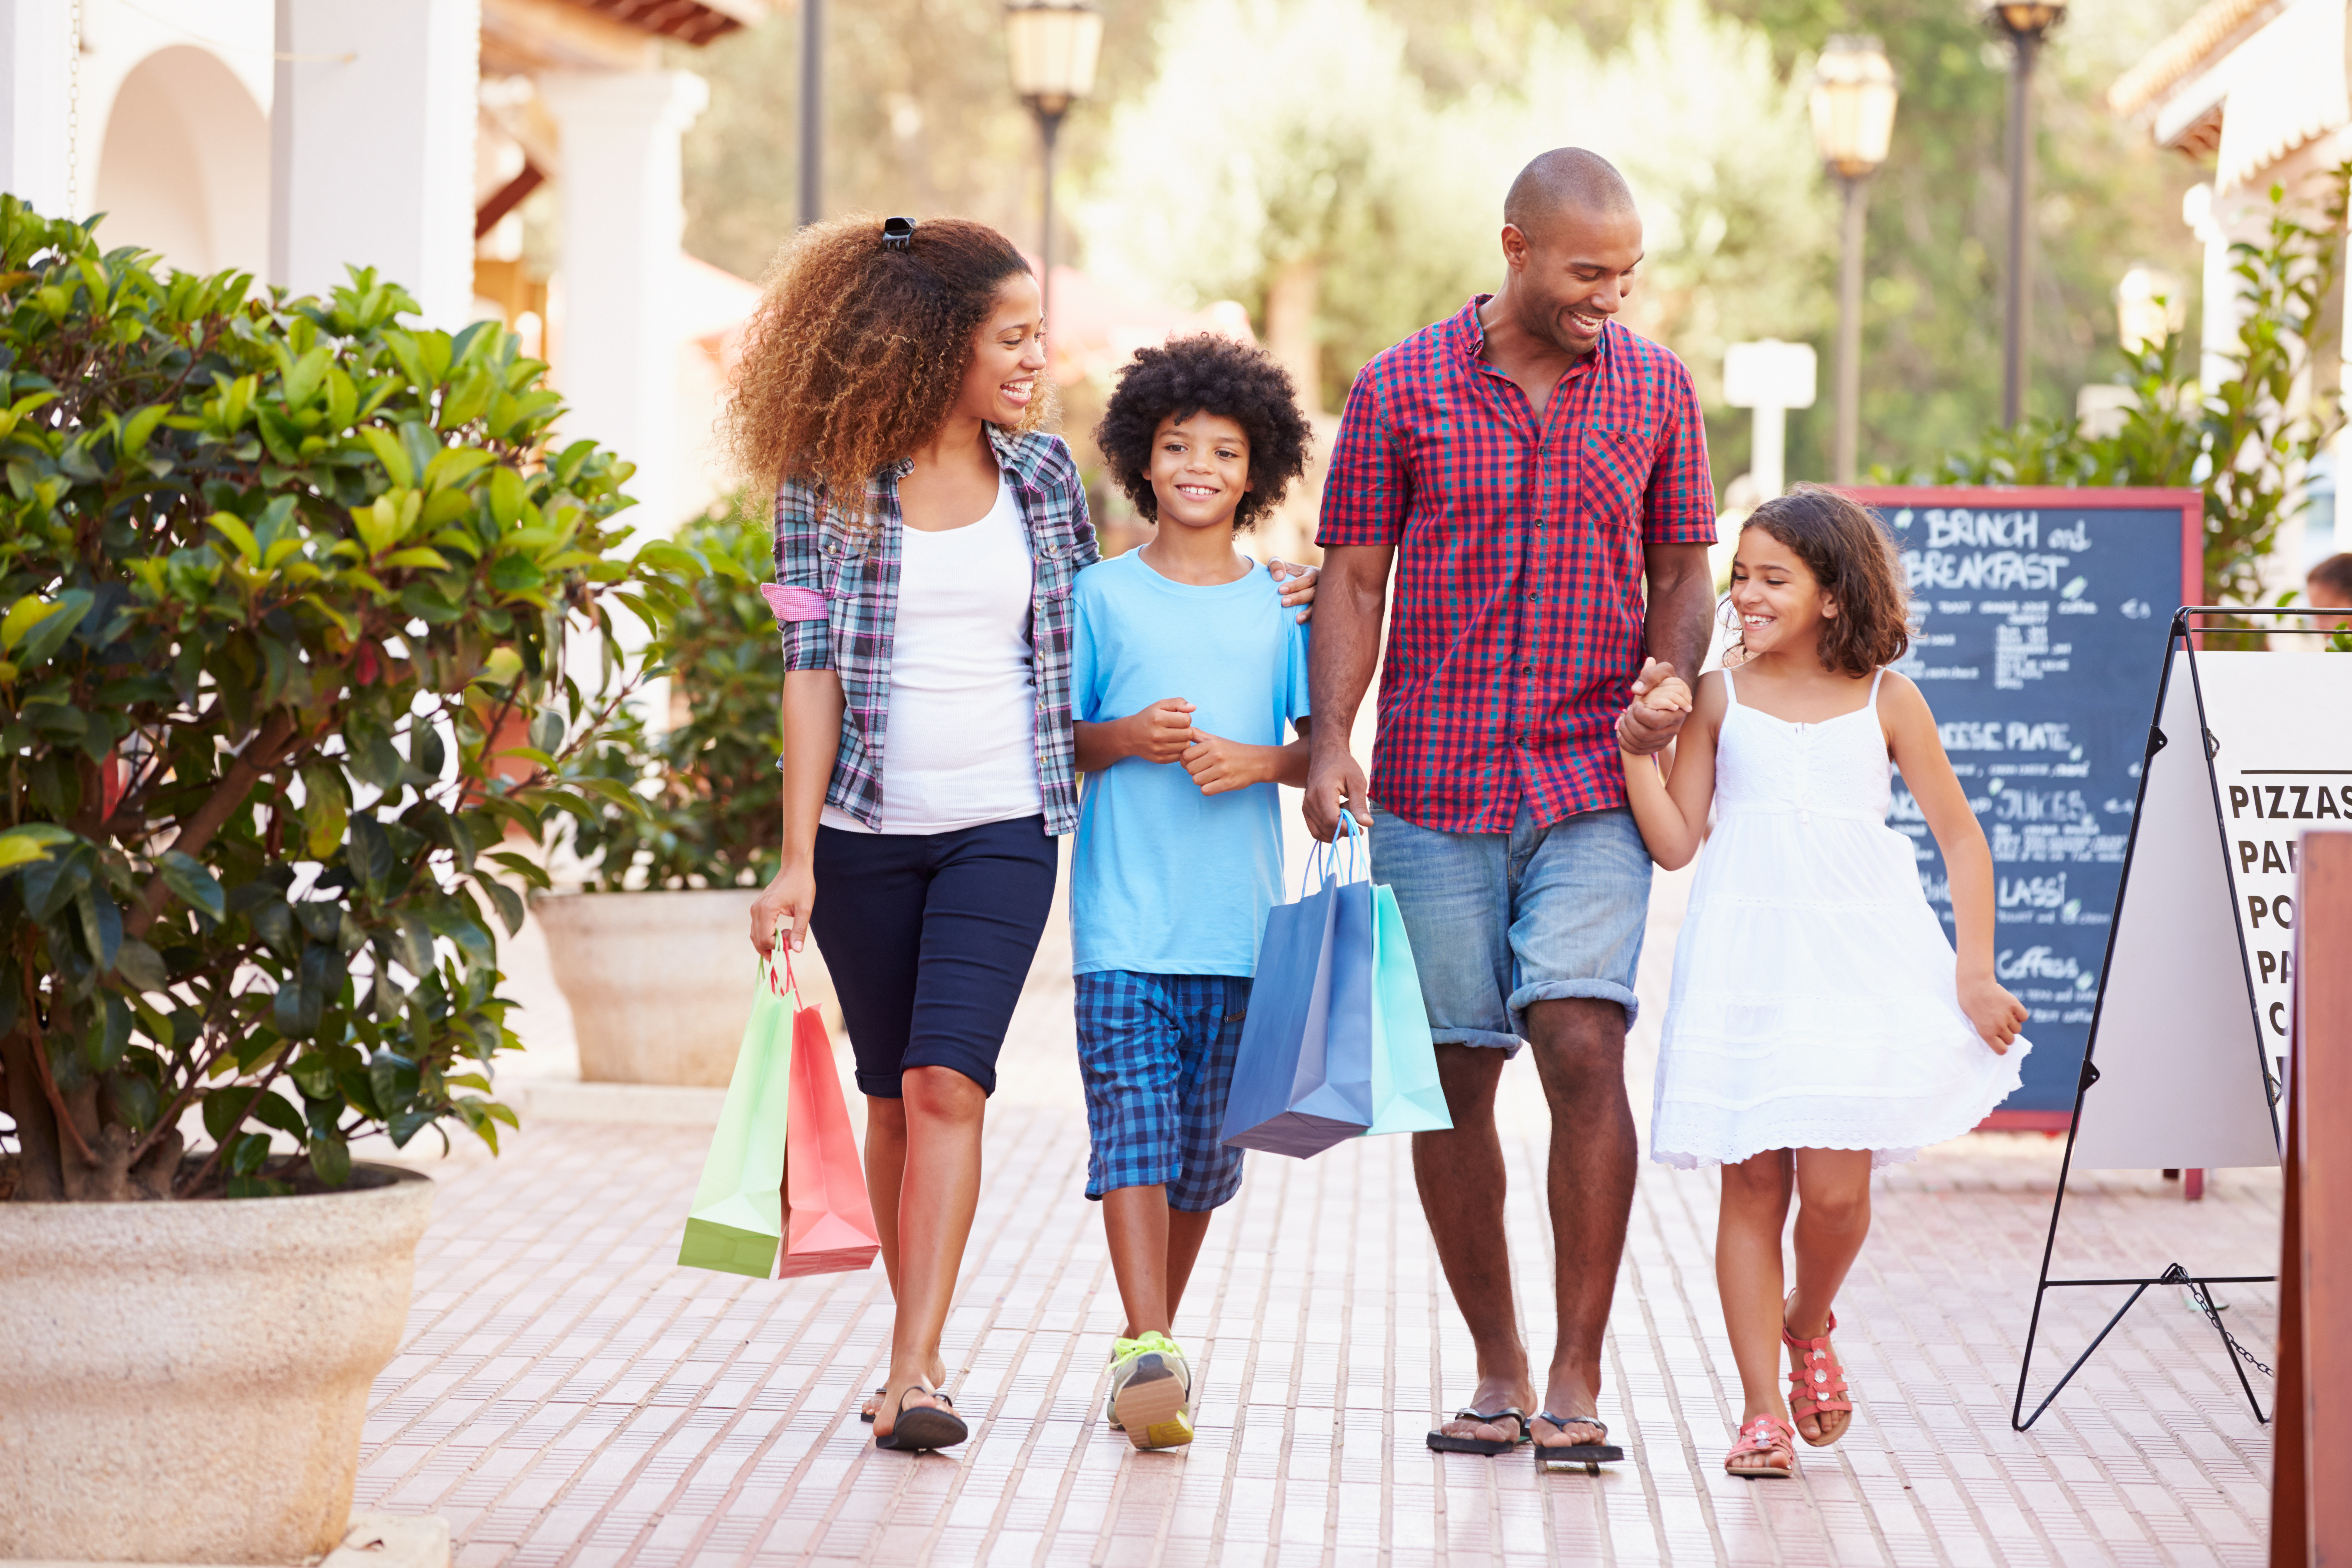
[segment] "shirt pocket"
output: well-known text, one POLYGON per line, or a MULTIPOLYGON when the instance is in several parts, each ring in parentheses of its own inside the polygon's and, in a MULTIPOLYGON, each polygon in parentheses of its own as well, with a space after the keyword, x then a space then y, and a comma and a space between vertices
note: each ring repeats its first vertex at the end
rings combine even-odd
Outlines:
POLYGON ((1581 458, 1581 510, 1589 519, 1613 526, 1640 529, 1643 500, 1654 459, 1655 439, 1650 429, 1637 426, 1595 425, 1585 431, 1581 458))

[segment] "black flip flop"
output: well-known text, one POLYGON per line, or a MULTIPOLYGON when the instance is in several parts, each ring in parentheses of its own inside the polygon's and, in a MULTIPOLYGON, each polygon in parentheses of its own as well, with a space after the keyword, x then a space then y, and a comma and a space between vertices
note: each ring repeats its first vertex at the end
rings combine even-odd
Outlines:
POLYGON ((917 1384, 902 1394, 892 1435, 877 1435, 874 1440, 876 1448, 901 1451, 929 1451, 964 1443, 970 1436, 966 1424, 954 1412, 945 1395, 928 1390, 951 1407, 927 1406, 908 1409, 904 1400, 920 1388, 917 1384))
POLYGON ((1504 1440, 1454 1436, 1437 1429, 1429 1430, 1426 1436, 1427 1446, 1431 1451, 1493 1457, 1509 1453, 1520 1445, 1531 1441, 1531 1434, 1526 1414, 1515 1407, 1507 1407, 1491 1414, 1467 1408, 1457 1411, 1454 1420, 1469 1420, 1490 1425, 1508 1418, 1517 1423, 1519 1436, 1514 1440, 1504 1440))
MULTIPOLYGON (((1611 1444, 1565 1445, 1546 1445, 1539 1440, 1534 1442, 1535 1459, 1539 1474, 1556 1468, 1582 1468, 1589 1475, 1599 1475, 1601 1465, 1623 1461, 1623 1448, 1611 1444)), ((1537 1416, 1563 1430, 1570 1424, 1587 1425, 1599 1429, 1604 1438, 1607 1435, 1608 1426, 1595 1416, 1562 1416, 1542 1410, 1537 1416)))
MULTIPOLYGON (((877 1412, 861 1409, 859 1418, 863 1424, 873 1425, 877 1417, 877 1412)), ((887 1397, 887 1385, 876 1387, 873 1392, 877 1400, 887 1397)))

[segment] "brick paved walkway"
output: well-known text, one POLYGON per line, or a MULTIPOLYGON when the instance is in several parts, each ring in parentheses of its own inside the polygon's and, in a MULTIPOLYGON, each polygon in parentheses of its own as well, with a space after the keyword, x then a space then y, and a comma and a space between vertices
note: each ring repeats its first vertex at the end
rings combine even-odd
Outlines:
MULTIPOLYGON (((670 1262, 707 1134, 697 1128, 540 1121, 495 1160, 467 1150, 432 1166, 443 1185, 420 1261, 410 1340, 376 1385, 358 1503, 449 1518, 464 1568, 838 1563, 1301 1563, 1539 1562, 1952 1564, 2260 1563, 2270 1454, 2208 1327, 2172 1293, 2151 1293, 2032 1434, 2011 1434, 2007 1415, 2060 1145, 2035 1135, 1977 1135, 1881 1177, 1873 1237, 1841 1303, 1840 1346, 1859 1395, 1856 1428, 1834 1449, 1803 1450, 1795 1483, 1739 1482, 1718 1468, 1739 1406, 1711 1279, 1714 1181, 1645 1165, 1615 1303, 1602 1409, 1630 1461, 1601 1478, 1537 1475, 1528 1460, 1431 1456, 1422 1434, 1473 1382, 1467 1339, 1444 1291, 1400 1140, 1362 1141, 1305 1163, 1253 1154, 1241 1199, 1219 1217, 1176 1328, 1200 1374, 1199 1437, 1188 1451, 1139 1455, 1100 1419, 1106 1355, 1120 1320, 1096 1213, 1081 1195, 1086 1142, 1063 992, 1043 987, 1025 1002, 988 1125, 986 1187, 945 1354, 974 1440, 949 1456, 877 1453, 855 1412, 883 1364, 889 1306, 880 1272, 772 1283, 677 1269, 670 1262)), ((2061 1243, 2061 1268, 2265 1273, 2276 1267, 2276 1173, 2225 1172, 2197 1205, 2150 1172, 2079 1180, 2061 1243)), ((1546 1135, 1530 1062, 1514 1063, 1512 1226, 1521 1313, 1540 1355, 1549 1346, 1547 1232, 1537 1199, 1546 1135)), ((2056 1366, 2072 1358, 2123 1292, 2058 1292, 2043 1331, 2056 1366)), ((2269 1287, 2225 1289, 2231 1325, 2267 1360, 2276 1317, 2269 1287)), ((1644 961, 1644 995, 1660 993, 1672 940, 1669 915, 1644 961)))

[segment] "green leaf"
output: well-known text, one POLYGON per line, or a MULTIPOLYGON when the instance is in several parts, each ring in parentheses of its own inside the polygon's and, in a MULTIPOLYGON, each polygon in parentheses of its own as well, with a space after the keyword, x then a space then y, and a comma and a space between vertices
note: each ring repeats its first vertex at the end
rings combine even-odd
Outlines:
POLYGON ((153 1126, 163 1108, 157 1086, 142 1073, 117 1070, 107 1076, 108 1091, 116 1110, 135 1134, 142 1134, 153 1126))
POLYGON ((102 887, 87 882, 74 897, 86 949, 101 972, 112 969, 124 932, 120 909, 102 887))
POLYGON ((82 622, 95 598, 93 595, 85 590, 69 590, 59 595, 51 607, 55 613, 45 615, 26 629, 22 644, 15 651, 11 661, 26 671, 43 664, 52 658, 82 622))
POLYGON ((115 971, 141 992, 164 991, 169 983, 168 970, 160 952, 150 944, 137 938, 124 938, 120 944, 114 964, 115 971))
POLYGON ((543 754, 551 754, 561 747, 566 734, 566 726, 562 715, 552 707, 542 710, 530 722, 529 734, 532 746, 543 754))
POLYGON ((25 824, 0 833, 0 877, 36 862, 47 859, 53 848, 76 842, 75 835, 49 823, 25 824))
POLYGON ((477 884, 488 893, 510 935, 519 934, 525 917, 525 907, 520 895, 501 882, 485 878, 477 884))
POLYGON ((327 861, 342 840, 350 806, 349 788, 341 769, 320 761, 305 766, 300 771, 305 795, 302 810, 306 844, 312 859, 327 861))
POLYGON ((156 866, 168 889, 184 902, 217 921, 226 917, 226 900, 219 883, 209 871, 187 854, 170 849, 157 858, 156 866))
POLYGON ((325 1133, 312 1137, 308 1147, 313 1171, 323 1184, 331 1187, 341 1187, 349 1179, 352 1169, 352 1160, 348 1145, 340 1133, 325 1133))
POLYGON ((17 599, 0 620, 0 655, 11 651, 32 628, 66 607, 61 604, 42 600, 37 595, 28 595, 17 599))
POLYGON ((207 520, 207 524, 229 541, 248 566, 258 568, 261 564, 261 550, 255 534, 243 520, 226 510, 213 513, 207 520))
POLYGON ((95 860, 94 852, 87 843, 77 840, 66 853, 26 867, 19 890, 27 912, 37 921, 47 921, 65 909, 89 883, 95 860))
POLYGON ((412 489, 415 483, 415 473, 398 438, 389 430, 373 425, 361 427, 360 435, 383 467, 393 484, 401 489, 412 489))
POLYGON ((215 1144, 222 1143, 242 1122, 256 1091, 249 1086, 230 1086, 205 1093, 202 1102, 203 1122, 207 1134, 215 1144))
POLYGON ((262 1092, 256 1096, 249 1109, 253 1119, 299 1140, 306 1140, 310 1132, 299 1112, 284 1097, 269 1092, 262 1092))
POLYGON ((94 1076, 110 1072, 121 1059, 131 1035, 134 1016, 126 1000, 116 993, 104 993, 95 1008, 83 1041, 83 1063, 94 1076))

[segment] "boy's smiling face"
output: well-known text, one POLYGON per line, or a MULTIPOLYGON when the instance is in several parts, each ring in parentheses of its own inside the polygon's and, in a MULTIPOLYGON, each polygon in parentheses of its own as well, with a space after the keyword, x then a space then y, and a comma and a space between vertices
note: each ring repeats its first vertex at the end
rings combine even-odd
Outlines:
POLYGON ((1248 489, 1249 443, 1242 426, 1233 419, 1202 411, 1181 419, 1171 416, 1161 420, 1155 431, 1149 476, 1154 494, 1159 522, 1190 529, 1229 528, 1248 489))

